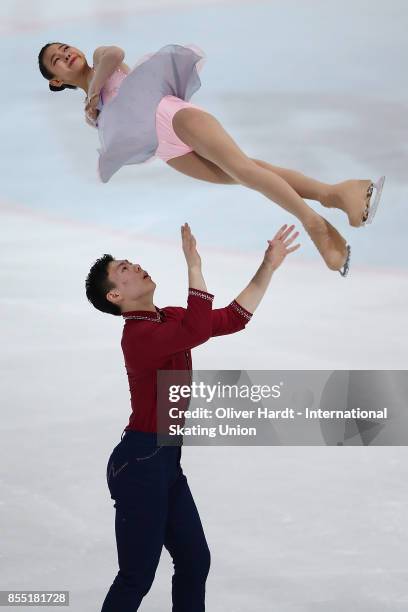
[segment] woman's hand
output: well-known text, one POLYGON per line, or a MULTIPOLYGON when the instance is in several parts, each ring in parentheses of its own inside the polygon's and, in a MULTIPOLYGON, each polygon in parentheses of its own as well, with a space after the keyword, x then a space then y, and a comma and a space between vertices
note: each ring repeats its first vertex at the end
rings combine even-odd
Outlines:
POLYGON ((201 260, 200 256, 197 251, 196 246, 196 240, 187 222, 181 227, 182 245, 183 250, 186 260, 187 264, 189 268, 196 268, 201 269, 201 260))
POLYGON ((295 226, 293 224, 288 228, 286 224, 281 227, 272 240, 268 240, 269 246, 265 252, 264 261, 275 270, 279 267, 287 255, 295 251, 300 247, 300 243, 290 248, 287 247, 296 239, 300 232, 295 232, 292 236, 291 234, 295 226))
POLYGON ((100 111, 97 108, 99 100, 99 93, 92 93, 92 95, 86 98, 85 113, 87 120, 90 120, 91 123, 95 124, 100 111))

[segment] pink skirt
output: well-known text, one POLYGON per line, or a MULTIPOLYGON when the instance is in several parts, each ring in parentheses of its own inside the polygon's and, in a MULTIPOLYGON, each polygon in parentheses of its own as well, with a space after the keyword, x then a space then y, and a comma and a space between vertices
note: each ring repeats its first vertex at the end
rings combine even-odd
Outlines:
POLYGON ((175 133, 172 123, 173 117, 177 111, 183 108, 195 108, 201 110, 205 110, 198 106, 172 95, 166 95, 161 100, 156 109, 156 131, 159 144, 154 156, 166 162, 170 159, 187 154, 194 150, 182 141, 175 133))

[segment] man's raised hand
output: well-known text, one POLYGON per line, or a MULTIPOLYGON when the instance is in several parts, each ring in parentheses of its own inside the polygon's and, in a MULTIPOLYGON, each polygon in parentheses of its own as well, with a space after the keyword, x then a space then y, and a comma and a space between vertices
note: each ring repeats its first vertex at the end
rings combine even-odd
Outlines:
POLYGON ((295 251, 300 247, 300 243, 297 244, 289 248, 299 234, 299 232, 292 233, 294 229, 294 225, 287 227, 287 223, 281 227, 272 240, 268 240, 269 246, 265 252, 264 261, 270 265, 273 269, 277 269, 281 264, 287 255, 295 251))
POLYGON ((194 236, 191 232, 190 226, 186 222, 181 226, 182 246, 186 261, 189 268, 201 268, 201 260, 200 256, 197 251, 196 246, 196 240, 194 236))

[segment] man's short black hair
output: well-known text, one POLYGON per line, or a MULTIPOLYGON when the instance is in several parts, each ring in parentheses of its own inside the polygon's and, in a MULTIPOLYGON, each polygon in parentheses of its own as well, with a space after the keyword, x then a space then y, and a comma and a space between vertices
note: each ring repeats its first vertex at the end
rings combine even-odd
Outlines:
POLYGON ((107 299, 106 294, 116 286, 108 278, 108 267, 111 262, 114 261, 114 257, 109 254, 105 254, 94 262, 91 268, 85 282, 87 300, 97 309, 103 312, 115 315, 121 315, 121 310, 119 306, 114 304, 107 299))

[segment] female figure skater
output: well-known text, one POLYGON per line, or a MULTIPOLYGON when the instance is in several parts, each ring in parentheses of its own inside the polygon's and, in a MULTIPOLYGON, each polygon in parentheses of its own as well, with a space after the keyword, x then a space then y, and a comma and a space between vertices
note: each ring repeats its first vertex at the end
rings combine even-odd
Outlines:
POLYGON ((198 73, 205 59, 204 53, 195 46, 167 45, 155 53, 143 56, 131 71, 125 63, 123 50, 114 46, 97 48, 93 55, 93 66, 89 65, 83 52, 67 44, 50 42, 41 49, 38 57, 40 72, 48 80, 51 91, 60 91, 66 88, 81 88, 87 94, 85 112, 87 121, 98 128, 101 145, 99 160, 99 172, 101 180, 106 183, 122 165, 142 163, 158 157, 176 170, 196 179, 223 184, 240 184, 262 193, 298 218, 318 249, 328 267, 346 277, 349 267, 351 249, 339 232, 325 219, 312 209, 302 198, 314 199, 325 207, 342 209, 348 216, 350 225, 356 227, 363 226, 372 221, 378 205, 385 177, 374 183, 370 180, 348 180, 332 185, 319 182, 296 171, 278 167, 261 160, 248 158, 213 115, 188 101, 201 85, 198 73), (370 202, 375 187, 375 201, 370 202))

